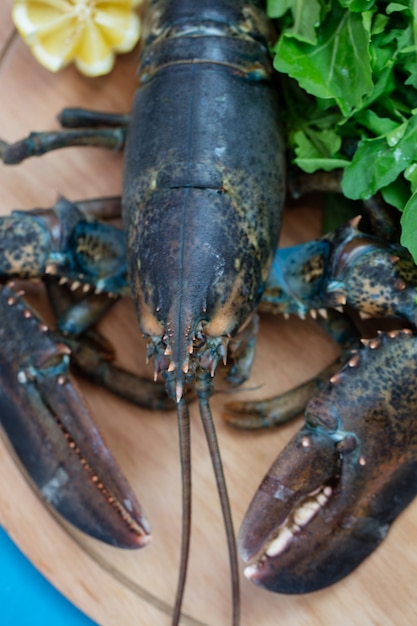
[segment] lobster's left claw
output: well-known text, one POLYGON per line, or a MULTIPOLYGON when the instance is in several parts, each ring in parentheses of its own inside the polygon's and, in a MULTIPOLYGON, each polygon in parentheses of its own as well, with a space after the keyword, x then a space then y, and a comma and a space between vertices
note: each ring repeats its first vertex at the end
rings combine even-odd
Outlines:
POLYGON ((147 544, 150 539, 148 523, 135 496, 95 426, 91 415, 69 375, 67 348, 56 343, 53 336, 14 290, 6 286, 0 289, 0 316, 2 320, 0 335, 0 422, 26 471, 47 502, 66 519, 83 531, 103 541, 119 547, 137 548, 147 544))
POLYGON ((389 333, 369 341, 362 353, 356 353, 320 395, 309 403, 306 413, 306 425, 292 439, 272 466, 250 506, 240 531, 239 545, 242 556, 249 564, 244 574, 252 581, 273 591, 285 593, 305 593, 320 589, 336 582, 351 572, 371 553, 384 538, 392 522, 414 497, 417 490, 417 429, 415 417, 417 390, 408 382, 416 376, 417 339, 406 331, 389 333))

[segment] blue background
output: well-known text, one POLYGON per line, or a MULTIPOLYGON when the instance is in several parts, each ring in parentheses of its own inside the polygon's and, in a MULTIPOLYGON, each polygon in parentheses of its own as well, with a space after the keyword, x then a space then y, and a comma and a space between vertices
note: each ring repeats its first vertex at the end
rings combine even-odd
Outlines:
POLYGON ((5 626, 96 626, 96 624, 83 614, 53 587, 32 565, 9 538, 0 525, 0 623, 5 626))

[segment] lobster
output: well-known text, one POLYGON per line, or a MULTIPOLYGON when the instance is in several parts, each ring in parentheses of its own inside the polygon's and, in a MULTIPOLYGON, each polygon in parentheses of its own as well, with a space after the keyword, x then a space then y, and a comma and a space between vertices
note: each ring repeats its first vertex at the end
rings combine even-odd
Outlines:
MULTIPOLYGON (((195 387, 215 473, 224 516, 232 572, 233 624, 239 623, 239 589, 236 550, 229 503, 208 400, 212 392, 212 379, 218 360, 227 358, 227 344, 232 340, 243 353, 248 349, 236 336, 241 327, 253 324, 251 319, 265 283, 278 236, 283 195, 283 148, 278 119, 277 97, 266 47, 269 25, 259 3, 212 3, 200 8, 198 18, 191 3, 158 2, 149 9, 149 25, 140 66, 140 84, 128 124, 124 171, 123 218, 129 251, 126 262, 122 257, 115 230, 109 233, 98 222, 84 218, 77 208, 58 203, 51 214, 37 211, 27 219, 15 214, 3 224, 4 241, 12 238, 3 257, 3 275, 30 278, 44 272, 70 282, 73 290, 81 286, 120 295, 125 293, 127 268, 141 325, 149 340, 148 353, 155 363, 155 377, 163 372, 169 397, 176 401, 179 425, 183 491, 183 524, 180 573, 172 624, 179 622, 186 575, 190 536, 191 494, 189 413, 183 389, 191 380, 195 387), (256 168, 249 152, 245 158, 238 146, 243 139, 248 145, 260 140, 265 148, 256 168), (162 152, 153 130, 158 127, 172 147, 162 152), (250 114, 236 123, 236 109, 243 100, 250 114), (161 272, 156 261, 165 240, 168 253, 161 272), (102 268, 96 259, 104 259, 102 268)), ((27 361, 24 348, 12 366, 13 343, 7 344, 4 351, 4 427, 26 469, 49 502, 67 519, 97 538, 122 547, 139 547, 149 542, 149 526, 140 507, 112 461, 68 377, 68 352, 73 350, 65 340, 54 349, 54 339, 27 307, 21 309, 11 284, 3 288, 5 312, 16 303, 14 313, 28 321, 25 331, 33 337, 27 361), (26 433, 25 417, 33 412, 40 418, 26 433), (55 449, 56 457, 43 457, 40 450, 46 446, 55 449), (75 416, 67 422, 67 409, 75 416)), ((125 141, 127 127, 119 117, 65 110, 63 126, 79 128, 88 125, 93 129, 40 134, 3 148, 3 162, 11 164, 62 146, 85 144, 115 148, 125 141)), ((89 309, 87 325, 96 317, 89 309)))
MULTIPOLYGON (((171 395, 173 395, 176 401, 177 400, 178 400, 181 395, 181 382, 180 380, 178 385, 178 380, 174 380, 174 381, 173 385, 171 379, 171 395)), ((217 188, 220 192, 220 196, 223 196, 224 192, 224 189, 220 189, 220 188, 221 187, 217 188)), ((6 297, 10 298, 15 296, 13 294, 10 294, 6 297)), ((168 355, 162 355, 165 356, 170 356, 168 355)), ((23 310, 27 310, 29 309, 25 309, 23 310)), ((159 355, 160 357, 160 353, 158 353, 159 355)))

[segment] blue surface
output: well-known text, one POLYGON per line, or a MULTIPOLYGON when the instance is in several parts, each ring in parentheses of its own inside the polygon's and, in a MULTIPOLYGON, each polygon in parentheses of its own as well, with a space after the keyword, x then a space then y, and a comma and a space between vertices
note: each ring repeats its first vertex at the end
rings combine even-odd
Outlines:
POLYGON ((5 626, 96 626, 94 622, 84 615, 52 586, 32 565, 10 539, 0 526, 0 623, 5 626))

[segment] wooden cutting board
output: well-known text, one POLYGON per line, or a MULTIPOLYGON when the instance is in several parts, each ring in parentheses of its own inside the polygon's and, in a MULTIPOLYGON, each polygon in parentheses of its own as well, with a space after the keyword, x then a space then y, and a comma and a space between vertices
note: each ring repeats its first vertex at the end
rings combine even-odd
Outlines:
MULTIPOLYGON (((0 522, 33 563, 61 592, 102 626, 166 626, 170 621, 167 614, 175 593, 179 551, 180 525, 180 482, 175 415, 142 411, 88 384, 82 383, 100 428, 147 511, 155 539, 145 551, 125 552, 104 546, 59 523, 44 507, 22 476, 4 442, 0 440, 0 522)), ((305 596, 293 597, 266 593, 242 579, 243 626, 301 626, 417 624, 417 597, 415 590, 417 551, 417 501, 402 515, 382 547, 351 576, 328 590, 305 596)), ((229 488, 235 523, 238 528, 251 496, 273 459, 301 422, 268 432, 237 432, 223 423, 221 413, 228 398, 260 398, 285 390, 313 375, 336 354, 336 347, 310 322, 264 317, 261 322, 256 360, 249 386, 255 390, 215 395, 212 404, 229 488)), ((0 6, 0 136, 10 141, 19 139, 32 130, 56 129, 55 114, 66 104, 115 111, 128 111, 135 87, 136 52, 120 59, 111 75, 93 80, 79 75, 72 67, 55 76, 40 67, 14 33, 9 16, 11 0, 3 0, 0 6)), ((201 426, 193 407, 194 516, 191 560, 182 623, 191 626, 225 626, 230 623, 230 603, 228 563, 217 495, 201 426)), ((73 199, 119 194, 121 187, 121 155, 86 147, 53 153, 12 168, 0 165, 0 212, 6 215, 11 209, 53 205, 58 193, 73 199)), ((101 327, 116 345, 121 364, 151 376, 153 369, 144 367, 145 349, 130 302, 119 302, 101 327)), ((287 244, 309 239, 318 233, 319 212, 306 204, 293 209, 285 225, 282 243, 287 244)), ((221 373, 217 374, 217 388, 226 389, 221 373)))

